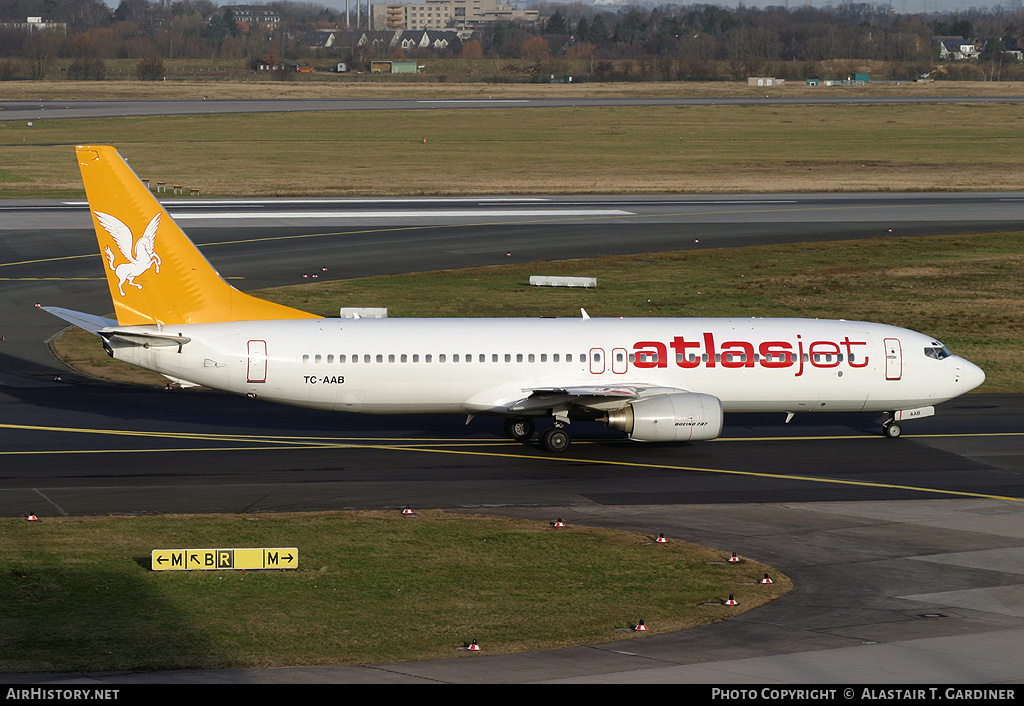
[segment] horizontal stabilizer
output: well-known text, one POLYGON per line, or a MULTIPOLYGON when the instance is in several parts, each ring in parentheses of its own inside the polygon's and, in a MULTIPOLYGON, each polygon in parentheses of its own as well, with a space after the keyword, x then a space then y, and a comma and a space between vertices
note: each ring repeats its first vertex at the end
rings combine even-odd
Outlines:
POLYGON ((93 334, 99 336, 101 330, 117 326, 118 322, 116 320, 57 307, 47 306, 43 306, 43 310, 93 334))

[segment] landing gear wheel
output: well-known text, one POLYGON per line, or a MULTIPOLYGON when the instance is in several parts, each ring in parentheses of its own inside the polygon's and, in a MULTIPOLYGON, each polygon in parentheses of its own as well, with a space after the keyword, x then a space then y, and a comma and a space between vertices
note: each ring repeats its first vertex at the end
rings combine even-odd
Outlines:
POLYGON ((553 426, 545 430, 540 437, 540 445, 546 451, 553 453, 559 453, 565 451, 569 446, 571 441, 568 433, 562 428, 558 426, 553 426))
POLYGON ((535 427, 534 423, 531 419, 523 417, 518 417, 514 418, 509 418, 504 421, 504 430, 506 435, 511 439, 518 441, 524 441, 528 439, 533 435, 535 427))
POLYGON ((902 431, 900 425, 894 421, 890 421, 883 426, 885 437, 892 439, 900 438, 902 431))

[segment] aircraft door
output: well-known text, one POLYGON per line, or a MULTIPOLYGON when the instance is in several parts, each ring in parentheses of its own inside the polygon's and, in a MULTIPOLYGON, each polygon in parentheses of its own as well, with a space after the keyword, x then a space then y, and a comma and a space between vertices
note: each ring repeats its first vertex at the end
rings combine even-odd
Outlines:
POLYGON ((623 348, 615 348, 612 352, 612 359, 611 363, 612 367, 612 372, 618 374, 623 374, 627 372, 628 366, 628 352, 623 348))
POLYGON ((902 354, 900 340, 893 338, 884 338, 886 360, 885 365, 885 375, 887 380, 897 380, 901 379, 902 373, 902 354))
POLYGON ((590 372, 593 374, 601 374, 605 372, 604 350, 601 348, 592 348, 590 351, 590 372))
POLYGON ((249 340, 247 346, 248 353, 247 376, 247 383, 265 383, 267 376, 267 345, 265 341, 261 340, 249 340))

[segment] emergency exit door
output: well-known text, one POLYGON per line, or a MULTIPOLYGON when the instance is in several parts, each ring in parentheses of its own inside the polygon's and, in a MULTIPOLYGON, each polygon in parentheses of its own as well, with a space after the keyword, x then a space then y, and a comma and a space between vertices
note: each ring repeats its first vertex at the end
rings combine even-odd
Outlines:
POLYGON ((265 383, 267 374, 267 345, 265 341, 261 340, 249 340, 248 346, 247 383, 265 383))

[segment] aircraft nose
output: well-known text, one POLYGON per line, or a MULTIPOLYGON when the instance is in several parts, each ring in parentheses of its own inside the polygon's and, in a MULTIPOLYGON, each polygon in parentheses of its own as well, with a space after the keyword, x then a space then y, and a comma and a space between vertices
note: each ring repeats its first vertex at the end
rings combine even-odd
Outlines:
POLYGON ((961 382, 963 386, 963 392, 968 392, 980 386, 985 381, 986 376, 983 370, 976 365, 968 361, 964 360, 961 366, 961 382))

